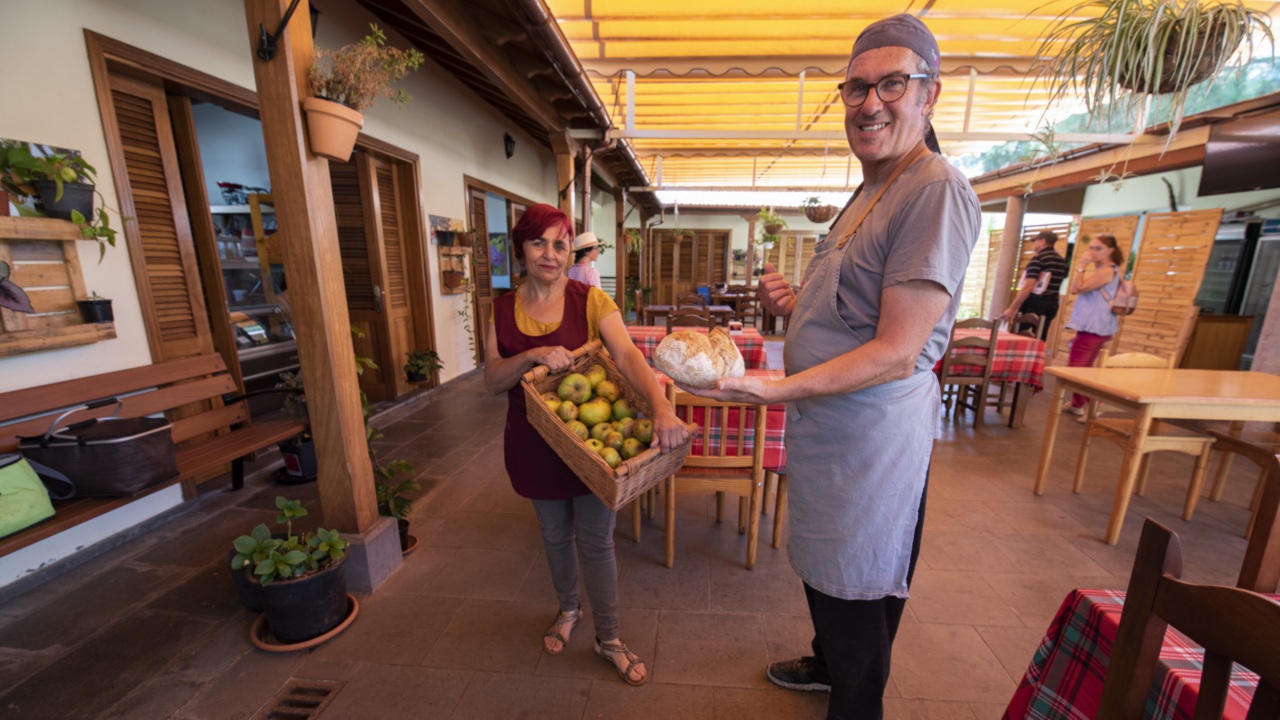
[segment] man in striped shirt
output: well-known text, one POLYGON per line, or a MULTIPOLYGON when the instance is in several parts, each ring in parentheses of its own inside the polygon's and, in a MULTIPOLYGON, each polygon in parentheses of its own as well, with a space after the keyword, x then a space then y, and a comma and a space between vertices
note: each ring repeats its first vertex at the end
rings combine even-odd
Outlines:
POLYGON ((1034 255, 1027 265, 1018 294, 1001 316, 1003 320, 1008 321, 1019 312, 1032 313, 1043 316, 1044 320, 1040 333, 1040 340, 1046 339, 1051 324, 1058 312, 1062 284, 1067 274, 1067 266, 1064 258, 1053 250, 1058 236, 1050 230, 1043 230, 1033 240, 1034 255))

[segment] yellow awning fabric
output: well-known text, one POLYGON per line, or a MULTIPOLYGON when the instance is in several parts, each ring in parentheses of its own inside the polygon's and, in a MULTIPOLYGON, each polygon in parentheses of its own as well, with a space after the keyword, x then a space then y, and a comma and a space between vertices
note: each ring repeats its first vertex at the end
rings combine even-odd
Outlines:
MULTIPOLYGON (((1031 82, 1032 58, 1049 25, 1079 0, 1056 0, 1041 4, 1019 0, 923 0, 919 2, 824 0, 546 0, 609 114, 656 184, 660 170, 662 186, 849 189, 862 179, 856 158, 851 160, 843 129, 844 107, 834 87, 841 82, 854 38, 871 22, 903 11, 920 17, 936 35, 942 55, 942 96, 933 121, 947 155, 975 154, 999 142, 1028 135, 1082 109, 1078 102, 1048 106, 1046 88, 1031 82), (628 105, 635 114, 628 125, 628 105)), ((1250 0, 1247 4, 1280 17, 1280 3, 1250 0)))

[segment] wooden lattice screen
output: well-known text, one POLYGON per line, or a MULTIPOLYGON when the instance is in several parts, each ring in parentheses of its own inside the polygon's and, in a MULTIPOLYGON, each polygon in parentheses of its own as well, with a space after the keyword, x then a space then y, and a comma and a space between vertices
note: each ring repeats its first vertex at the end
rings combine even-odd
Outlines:
MULTIPOLYGON (((1012 302, 1018 291, 1026 267, 1035 253, 1033 245, 1036 237, 1041 231, 1048 230, 1053 232, 1058 236, 1058 241, 1054 248, 1060 255, 1066 251, 1070 228, 1070 223, 1060 223, 1030 226, 1023 227, 1020 248, 1013 274, 1011 287, 1005 306, 1012 302)), ((1071 257, 1067 257, 1068 263, 1071 257)), ((997 310, 1002 312, 1003 308, 997 310)))
MULTIPOLYGON (((1091 238, 1099 234, 1112 234, 1127 258, 1131 252, 1141 215, 1104 218, 1082 218, 1075 245, 1078 253, 1087 245, 1086 237, 1091 238)), ((1075 331, 1064 328, 1073 308, 1075 297, 1064 292, 1058 314, 1048 335, 1047 354, 1051 365, 1066 365, 1069 357, 1070 342, 1074 337, 1075 331)), ((1074 262, 1074 257, 1067 257, 1069 273, 1074 271, 1078 263, 1074 262)))
POLYGON ((1123 319, 1120 332, 1113 344, 1115 352, 1142 352, 1165 356, 1172 354, 1180 358, 1198 314, 1195 302, 1222 214, 1221 208, 1185 212, 1149 214, 1147 218, 1132 277, 1141 294, 1137 311, 1123 319))

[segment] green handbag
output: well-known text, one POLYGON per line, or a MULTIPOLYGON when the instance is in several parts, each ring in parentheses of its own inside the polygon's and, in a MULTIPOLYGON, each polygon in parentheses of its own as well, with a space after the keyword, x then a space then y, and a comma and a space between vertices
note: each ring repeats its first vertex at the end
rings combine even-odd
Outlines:
MULTIPOLYGON (((50 493, 32 465, 19 454, 0 454, 0 538, 12 534, 53 516, 55 512, 50 499, 50 493)), ((66 483, 66 477, 55 471, 52 478, 66 483)))

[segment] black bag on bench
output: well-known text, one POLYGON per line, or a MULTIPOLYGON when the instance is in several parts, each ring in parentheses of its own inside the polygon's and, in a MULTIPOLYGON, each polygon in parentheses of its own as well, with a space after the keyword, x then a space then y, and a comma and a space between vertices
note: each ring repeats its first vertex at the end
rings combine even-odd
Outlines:
POLYGON ((115 404, 117 414, 122 405, 116 398, 107 398, 67 411, 58 417, 43 436, 19 437, 19 449, 23 455, 63 473, 75 484, 77 497, 116 497, 129 496, 178 476, 176 453, 171 434, 172 423, 162 418, 116 418, 90 419, 59 430, 58 426, 68 416, 74 413, 115 404))

